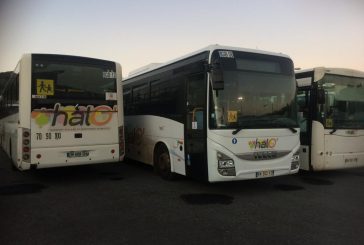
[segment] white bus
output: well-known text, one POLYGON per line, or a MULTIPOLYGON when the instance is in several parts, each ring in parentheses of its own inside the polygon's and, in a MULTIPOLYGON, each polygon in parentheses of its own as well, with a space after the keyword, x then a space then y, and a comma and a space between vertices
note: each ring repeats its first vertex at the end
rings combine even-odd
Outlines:
POLYGON ((299 130, 295 101, 296 85, 293 64, 290 58, 285 55, 254 50, 213 45, 173 61, 157 66, 153 64, 152 68, 144 67, 123 82, 126 137, 126 157, 152 165, 163 178, 170 179, 179 174, 211 182, 261 178, 296 173, 299 168, 299 130))
POLYGON ((296 71, 296 76, 298 88, 297 101, 299 105, 299 120, 301 131, 301 139, 300 164, 302 169, 315 171, 335 169, 350 168, 364 166, 364 72, 348 69, 316 67, 316 68, 296 71))
POLYGON ((124 156, 123 111, 122 104, 121 66, 114 62, 84 57, 46 54, 24 54, 20 60, 2 92, 0 99, 0 139, 2 147, 12 160, 16 168, 20 170, 109 162, 122 160, 124 156))

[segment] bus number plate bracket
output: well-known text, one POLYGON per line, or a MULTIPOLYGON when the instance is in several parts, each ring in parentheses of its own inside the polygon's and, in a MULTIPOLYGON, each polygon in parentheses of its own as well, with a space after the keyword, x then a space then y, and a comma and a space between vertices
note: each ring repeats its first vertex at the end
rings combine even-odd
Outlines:
POLYGON ((265 170, 267 171, 262 171, 256 172, 256 178, 261 178, 274 176, 274 171, 272 170, 265 170))
POLYGON ((82 157, 86 157, 89 156, 89 151, 69 151, 71 152, 67 152, 67 157, 70 158, 82 157))

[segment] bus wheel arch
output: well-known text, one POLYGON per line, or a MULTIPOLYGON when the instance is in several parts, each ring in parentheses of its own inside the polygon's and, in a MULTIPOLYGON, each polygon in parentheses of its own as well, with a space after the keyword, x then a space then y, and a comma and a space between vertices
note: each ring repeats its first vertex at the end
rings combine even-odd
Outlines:
POLYGON ((164 179, 168 180, 172 180, 176 178, 176 174, 172 172, 172 167, 170 154, 168 149, 165 143, 161 142, 159 142, 155 145, 153 155, 153 163, 155 172, 159 175, 164 179))

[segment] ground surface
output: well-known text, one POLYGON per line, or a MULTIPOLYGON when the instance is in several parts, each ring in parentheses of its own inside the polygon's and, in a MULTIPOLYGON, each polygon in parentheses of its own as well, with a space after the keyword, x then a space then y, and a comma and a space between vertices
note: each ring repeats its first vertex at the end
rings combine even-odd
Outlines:
POLYGON ((301 173, 297 175, 247 181, 212 184, 204 183, 184 178, 171 182, 164 181, 153 173, 152 168, 132 162, 39 170, 31 172, 16 172, 11 169, 10 161, 1 150, 0 155, 0 244, 198 244, 364 244, 364 169, 357 169, 316 173, 301 173))

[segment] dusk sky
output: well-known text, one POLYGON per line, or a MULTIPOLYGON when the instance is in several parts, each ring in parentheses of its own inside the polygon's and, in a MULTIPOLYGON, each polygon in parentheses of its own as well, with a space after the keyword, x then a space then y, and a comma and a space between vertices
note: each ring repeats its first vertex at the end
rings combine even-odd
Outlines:
POLYGON ((122 65, 124 78, 132 70, 154 62, 165 62, 212 44, 217 44, 279 52, 289 55, 295 63, 295 67, 308 68, 316 66, 339 67, 364 70, 364 0, 358 0, 239 0, 187 0, 181 1, 151 0, 99 0, 0 0, 0 72, 12 70, 23 53, 52 53, 85 56, 116 61, 122 65))

